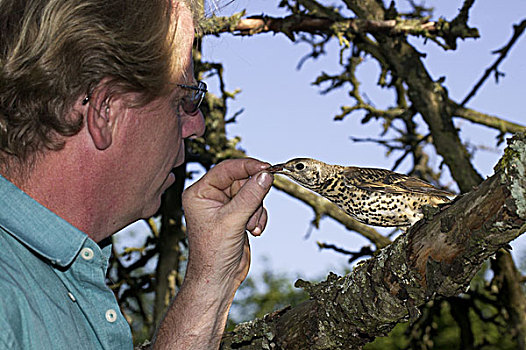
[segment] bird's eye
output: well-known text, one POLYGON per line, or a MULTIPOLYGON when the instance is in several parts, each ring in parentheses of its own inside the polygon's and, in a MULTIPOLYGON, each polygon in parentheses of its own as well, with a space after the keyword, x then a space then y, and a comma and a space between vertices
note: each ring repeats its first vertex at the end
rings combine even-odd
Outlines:
POLYGON ((299 163, 295 165, 295 169, 300 171, 304 169, 305 167, 303 163, 299 163))

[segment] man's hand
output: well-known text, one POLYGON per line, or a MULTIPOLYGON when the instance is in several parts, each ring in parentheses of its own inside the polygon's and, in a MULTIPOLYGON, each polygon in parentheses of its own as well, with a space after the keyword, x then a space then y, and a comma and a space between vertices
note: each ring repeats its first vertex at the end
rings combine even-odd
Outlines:
POLYGON ((250 263, 250 251, 246 230, 257 236, 261 234, 265 228, 267 220, 267 213, 261 203, 269 190, 273 179, 272 175, 264 171, 270 165, 254 159, 226 160, 213 168, 197 182, 184 192, 183 197, 189 247, 189 259, 183 284, 173 303, 170 307, 158 331, 153 347, 157 349, 217 349, 226 323, 228 312, 236 290, 247 275, 250 263))
POLYGON ((247 230, 256 236, 260 235, 265 228, 267 220, 267 213, 262 204, 263 199, 270 189, 272 182, 272 174, 262 171, 270 166, 255 159, 238 159, 224 161, 213 168, 201 179, 185 191, 183 195, 183 204, 187 226, 187 233, 189 245, 189 260, 187 274, 197 273, 202 278, 212 279, 210 282, 231 285, 236 289, 247 275, 250 262, 250 252, 247 234, 247 230))

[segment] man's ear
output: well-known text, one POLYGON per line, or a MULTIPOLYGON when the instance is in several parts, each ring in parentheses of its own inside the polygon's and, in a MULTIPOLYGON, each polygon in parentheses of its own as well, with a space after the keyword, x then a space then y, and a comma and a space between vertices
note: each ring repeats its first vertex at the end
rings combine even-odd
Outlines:
POLYGON ((92 140, 95 147, 100 150, 104 150, 111 146, 112 142, 114 129, 116 125, 116 119, 122 111, 118 111, 120 104, 116 101, 120 98, 115 95, 109 97, 106 89, 95 89, 89 99, 89 103, 87 106, 87 127, 92 140))

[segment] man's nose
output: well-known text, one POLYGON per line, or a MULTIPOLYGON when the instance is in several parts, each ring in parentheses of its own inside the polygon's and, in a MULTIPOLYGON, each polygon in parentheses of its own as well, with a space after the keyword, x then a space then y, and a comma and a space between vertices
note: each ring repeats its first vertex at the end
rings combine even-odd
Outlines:
POLYGON ((182 116, 182 138, 191 138, 203 136, 205 129, 205 124, 204 117, 200 109, 196 114, 192 115, 184 114, 182 116))

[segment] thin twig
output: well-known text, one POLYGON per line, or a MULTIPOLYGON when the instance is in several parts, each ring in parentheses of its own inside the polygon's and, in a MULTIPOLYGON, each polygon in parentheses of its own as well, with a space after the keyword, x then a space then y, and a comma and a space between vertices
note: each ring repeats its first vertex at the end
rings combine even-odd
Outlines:
POLYGON ((507 55, 512 47, 523 33, 526 28, 526 18, 519 24, 513 26, 514 32, 511 39, 505 46, 500 49, 493 52, 494 53, 500 53, 499 58, 488 68, 480 79, 467 96, 466 96, 459 106, 463 107, 474 96, 490 75, 494 71, 496 74, 496 79, 498 79, 499 73, 497 69, 499 65, 504 59, 507 55))
POLYGON ((349 251, 345 249, 332 244, 317 242, 319 248, 322 249, 330 249, 342 254, 350 256, 349 260, 349 264, 356 260, 362 257, 368 256, 372 256, 374 253, 370 246, 364 246, 359 250, 361 251, 355 252, 349 251))

